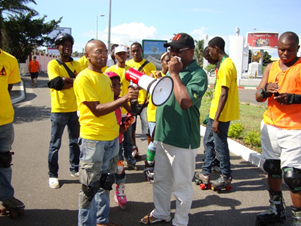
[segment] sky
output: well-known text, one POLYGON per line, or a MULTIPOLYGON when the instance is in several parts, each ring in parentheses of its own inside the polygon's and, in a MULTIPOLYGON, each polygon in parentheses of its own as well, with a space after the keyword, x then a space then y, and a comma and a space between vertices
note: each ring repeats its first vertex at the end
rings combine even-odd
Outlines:
MULTIPOLYGON (((137 41, 141 43, 142 39, 169 40, 177 33, 184 32, 189 34, 196 40, 204 39, 204 35, 208 35, 209 40, 215 36, 220 36, 224 38, 226 42, 226 51, 230 35, 234 36, 236 27, 240 28, 240 35, 246 37, 247 32, 259 31, 268 32, 278 32, 280 34, 286 31, 292 31, 301 36, 301 28, 299 19, 301 6, 301 1, 295 0, 268 0, 264 1, 260 0, 247 1, 237 0, 218 0, 214 1, 202 0, 154 0, 150 1, 140 0, 111 0, 111 37, 110 42, 129 46, 133 42, 137 41)), ((59 27, 71 27, 73 36, 75 40, 73 51, 82 52, 86 42, 92 38, 96 38, 96 30, 98 30, 98 38, 107 44, 108 38, 109 4, 110 0, 52 0, 48 1, 42 0, 35 0, 38 5, 30 4, 26 5, 40 12, 38 17, 47 16, 45 22, 63 17, 59 27)), ((276 53, 271 52, 273 56, 276 53)))

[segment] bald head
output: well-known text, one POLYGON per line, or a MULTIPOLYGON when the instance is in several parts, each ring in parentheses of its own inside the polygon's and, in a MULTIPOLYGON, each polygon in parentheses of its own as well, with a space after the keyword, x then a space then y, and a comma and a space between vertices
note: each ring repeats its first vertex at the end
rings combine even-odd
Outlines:
POLYGON ((286 32, 282 34, 279 38, 278 43, 281 42, 285 42, 292 41, 297 45, 299 45, 299 39, 298 35, 293 32, 289 32, 291 31, 287 32, 286 32))
POLYGON ((87 59, 89 62, 88 69, 92 70, 93 71, 100 72, 101 74, 101 68, 105 67, 107 62, 108 51, 105 44, 102 41, 98 40, 92 40, 88 42, 85 47, 85 55, 87 59))
POLYGON ((89 40, 86 45, 85 48, 85 52, 87 52, 91 51, 91 49, 95 48, 97 46, 101 46, 106 48, 106 46, 101 40, 97 40, 93 39, 91 40, 89 40))

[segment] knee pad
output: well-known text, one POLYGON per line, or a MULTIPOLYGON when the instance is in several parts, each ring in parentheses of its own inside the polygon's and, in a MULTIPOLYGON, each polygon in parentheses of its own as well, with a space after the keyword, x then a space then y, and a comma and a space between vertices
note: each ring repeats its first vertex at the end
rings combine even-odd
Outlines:
POLYGON ((11 165, 12 159, 12 154, 13 156, 14 152, 8 152, 10 151, 6 152, 0 153, 0 167, 3 168, 7 168, 11 166, 12 164, 11 165))
POLYGON ((301 170, 295 168, 285 167, 284 170, 284 178, 285 182, 288 186, 290 188, 291 192, 296 193, 301 191, 301 170))
POLYGON ((277 178, 281 179, 282 177, 282 171, 280 166, 281 164, 280 165, 280 160, 267 159, 264 164, 263 167, 266 172, 267 172, 270 177, 277 178))
POLYGON ((101 178, 100 179, 100 187, 104 189, 105 190, 112 190, 112 185, 114 184, 115 180, 115 178, 113 174, 102 174, 101 178))
POLYGON ((94 181, 96 182, 92 182, 89 186, 82 184, 82 190, 85 195, 88 199, 89 202, 91 202, 94 197, 95 194, 97 193, 101 186, 100 185, 100 181, 94 181))

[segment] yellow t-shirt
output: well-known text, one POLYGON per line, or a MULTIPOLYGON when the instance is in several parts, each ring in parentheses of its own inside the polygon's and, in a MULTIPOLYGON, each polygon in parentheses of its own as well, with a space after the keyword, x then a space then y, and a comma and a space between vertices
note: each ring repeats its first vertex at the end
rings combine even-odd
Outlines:
POLYGON ((89 63, 86 57, 85 56, 84 54, 82 57, 78 59, 79 64, 80 63, 82 70, 86 69, 87 68, 89 63))
MULTIPOLYGON (((50 89, 51 99, 51 112, 58 113, 74 112, 77 111, 77 107, 76 100, 74 92, 73 87, 72 88, 61 90, 56 90, 52 88, 50 89)), ((51 80, 59 76, 61 77, 65 77, 70 78, 69 74, 68 73, 63 65, 59 65, 59 63, 54 59, 49 62, 47 67, 47 71, 49 79, 50 80, 51 80)), ((75 75, 75 76, 82 70, 80 65, 78 61, 72 61, 70 62, 65 62, 65 63, 69 68, 75 75)))
POLYGON ((75 80, 74 85, 74 89, 77 101, 79 113, 80 115, 79 120, 81 128, 80 129, 80 136, 83 138, 92 140, 109 141, 115 139, 119 134, 119 125, 118 127, 116 116, 114 111, 110 113, 103 116, 97 117, 93 114, 90 110, 83 102, 92 102, 99 101, 100 105, 114 101, 114 92, 112 91, 110 78, 104 74, 99 73, 86 69, 80 73, 75 80))
POLYGON ((216 75, 216 83, 215 87, 214 94, 211 104, 209 117, 214 120, 218 106, 219 100, 221 93, 221 87, 224 86, 229 88, 228 94, 228 98, 225 105, 223 110, 219 118, 219 121, 226 122, 234 120, 239 119, 239 100, 237 82, 237 73, 236 68, 233 62, 230 58, 226 58, 221 64, 217 74, 216 75))
MULTIPOLYGON (((107 68, 106 72, 113 72, 117 73, 120 77, 120 81, 122 85, 121 87, 121 91, 120 95, 121 97, 125 95, 128 91, 128 86, 129 88, 130 83, 129 81, 125 79, 125 73, 130 67, 127 65, 125 65, 125 68, 121 68, 117 66, 117 64, 112 66, 108 68, 107 68)), ((126 114, 127 112, 125 108, 122 108, 122 114, 126 114)), ((129 104, 130 106, 130 101, 129 104)))
POLYGON ((4 125, 13 122, 14 116, 14 110, 11 101, 10 95, 8 91, 8 85, 11 84, 17 83, 21 81, 18 65, 18 63, 15 57, 4 51, 0 49, 0 96, 1 94, 0 103, 0 125, 4 125))
MULTIPOLYGON (((147 75, 150 75, 151 71, 156 71, 156 68, 154 64, 150 62, 149 62, 140 70, 141 72, 147 75)), ((144 59, 140 62, 135 62, 134 59, 132 59, 127 62, 127 65, 132 68, 139 69, 143 64, 146 60, 144 59)), ((146 96, 146 91, 143 89, 142 88, 139 92, 138 99, 139 104, 143 104, 145 100, 146 96)))
MULTIPOLYGON (((156 122, 156 111, 157 107, 154 105, 153 104, 151 98, 151 96, 149 96, 149 102, 147 108, 147 121, 150 122, 156 122)), ((161 71, 162 78, 163 77, 166 75, 162 73, 163 72, 161 71)), ((150 72, 155 76, 155 71, 150 72)))

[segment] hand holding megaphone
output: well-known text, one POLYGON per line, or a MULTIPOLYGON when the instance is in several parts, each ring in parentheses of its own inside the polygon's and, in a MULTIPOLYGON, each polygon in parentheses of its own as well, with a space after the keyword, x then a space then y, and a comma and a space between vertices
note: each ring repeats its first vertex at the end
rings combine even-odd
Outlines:
POLYGON ((133 68, 131 68, 126 71, 125 76, 125 77, 128 81, 132 81, 132 82, 145 90, 151 95, 153 104, 156 106, 160 106, 166 102, 169 98, 172 92, 173 88, 173 81, 171 77, 167 76, 157 79, 151 78, 151 77, 144 74, 133 68))
POLYGON ((128 101, 128 102, 137 101, 138 97, 139 90, 137 86, 136 87, 134 86, 129 86, 127 94, 125 95, 128 101))

